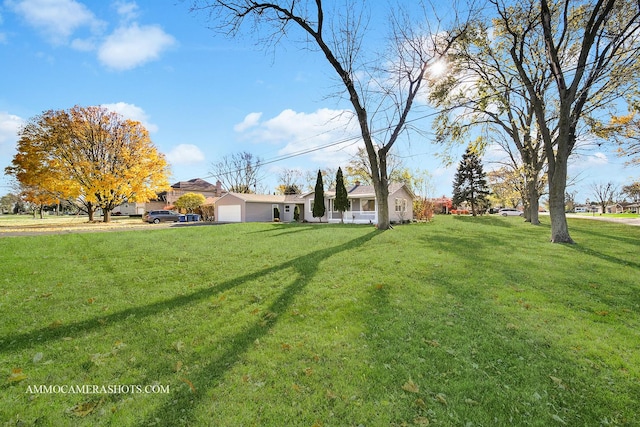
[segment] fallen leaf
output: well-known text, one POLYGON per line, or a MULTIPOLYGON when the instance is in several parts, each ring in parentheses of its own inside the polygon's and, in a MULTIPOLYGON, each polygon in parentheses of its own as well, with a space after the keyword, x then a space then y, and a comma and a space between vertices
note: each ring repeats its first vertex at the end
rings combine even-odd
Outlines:
POLYGON ((549 377, 559 388, 566 389, 566 385, 564 384, 562 379, 555 377, 550 375, 549 377))
POLYGON ((187 379, 188 378, 181 377, 180 380, 186 383, 190 388, 193 393, 196 393, 197 390, 196 389, 192 382, 187 379))
POLYGON ((55 329, 61 326, 62 325, 62 321, 58 320, 56 320, 50 324, 49 327, 51 329, 55 329))
POLYGON ((37 363, 41 361, 43 358, 43 353, 41 352, 39 352, 35 354, 32 360, 34 362, 32 363, 37 363))
POLYGON ((96 298, 92 298, 94 297, 90 298, 87 301, 88 304, 93 304, 96 300, 96 298))
POLYGON ((429 419, 425 417, 417 417, 414 419, 414 423, 415 425, 424 426, 429 425, 430 423, 429 419))
POLYGON ((554 414, 553 413, 552 417, 554 420, 562 424, 566 425, 566 422, 561 418, 558 415, 554 414))
POLYGON ((184 349, 185 345, 184 342, 180 341, 177 341, 172 343, 173 347, 176 351, 180 352, 184 349))
POLYGON ((310 367, 308 367, 304 369, 304 372, 306 376, 310 376, 313 375, 313 369, 310 367))
POLYGON ((26 379, 27 375, 23 372, 21 368, 13 368, 8 380, 9 383, 14 383, 22 381, 26 379))
POLYGON ((78 404, 71 408, 70 411, 72 414, 78 417, 85 417, 95 410, 98 405, 98 402, 85 402, 78 404))
POLYGON ((281 349, 284 351, 289 351, 291 349, 291 345, 287 343, 282 343, 281 345, 281 349))
POLYGON ((410 378, 402 387, 403 390, 413 393, 417 393, 419 392, 419 388, 410 378))
POLYGON ((474 400, 469 398, 465 398, 465 400, 464 400, 466 404, 473 405, 477 405, 480 403, 474 400))
POLYGON ((177 361, 176 366, 175 364, 174 371, 176 372, 180 372, 183 366, 183 362, 181 361, 177 361))
POLYGON ((326 398, 330 400, 333 400, 338 398, 338 397, 335 393, 330 390, 327 390, 326 394, 326 398))
POLYGON ((438 393, 435 397, 437 401, 445 405, 447 405, 447 402, 446 397, 444 394, 440 393, 438 393))
POLYGON ((414 401, 414 403, 415 405, 422 409, 426 408, 426 404, 423 399, 419 398, 414 401))

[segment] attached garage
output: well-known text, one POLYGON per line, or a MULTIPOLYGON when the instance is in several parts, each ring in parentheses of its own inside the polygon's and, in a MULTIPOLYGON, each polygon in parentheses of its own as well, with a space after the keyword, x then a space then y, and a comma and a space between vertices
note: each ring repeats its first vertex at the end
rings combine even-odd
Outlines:
POLYGON ((218 214, 216 218, 218 222, 241 222, 242 218, 241 205, 237 204, 238 205, 226 205, 218 206, 218 214))
POLYGON ((299 195, 270 195, 227 193, 215 201, 215 217, 217 222, 270 222, 277 218, 281 221, 293 221, 293 211, 297 203, 303 204, 303 202, 299 195))

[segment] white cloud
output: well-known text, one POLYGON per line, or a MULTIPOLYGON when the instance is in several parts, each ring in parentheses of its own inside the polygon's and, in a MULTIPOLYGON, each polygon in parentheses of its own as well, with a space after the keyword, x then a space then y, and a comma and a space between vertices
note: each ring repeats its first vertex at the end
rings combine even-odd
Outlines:
POLYGON ((134 104, 130 104, 123 102, 117 102, 119 103, 103 104, 101 106, 111 111, 118 113, 124 117, 133 120, 141 122, 144 126, 150 133, 158 131, 158 126, 150 122, 148 114, 141 108, 134 104))
POLYGON ((24 122, 20 117, 4 112, 0 111, 0 146, 3 146, 8 143, 14 143, 18 140, 17 134, 24 122))
POLYGON ((118 14, 125 20, 129 21, 134 19, 138 17, 139 13, 139 9, 138 5, 134 2, 117 1, 113 4, 116 8, 118 14))
POLYGON ((234 131, 239 132, 243 132, 253 127, 257 126, 262 115, 262 113, 258 112, 255 112, 248 114, 242 122, 234 126, 234 131))
POLYGON ((169 162, 173 165, 191 165, 201 163, 205 161, 205 156, 201 150, 196 145, 188 144, 180 144, 172 148, 166 155, 169 162))
POLYGON ((4 3, 8 8, 19 15, 31 26, 44 33, 48 40, 54 44, 64 44, 72 34, 81 27, 88 27, 95 31, 103 27, 104 23, 95 17, 95 16, 85 5, 74 0, 8 0, 4 3))
POLYGON ((597 152, 592 154, 586 155, 576 156, 571 159, 569 166, 569 172, 574 174, 586 171, 593 172, 609 164, 608 156, 604 153, 600 152, 597 152))
POLYGON ((117 70, 126 70, 131 69, 158 58, 161 52, 168 48, 176 43, 174 37, 166 33, 158 25, 142 26, 134 23, 127 27, 120 27, 107 37, 102 45, 98 48, 98 57, 101 62, 110 68, 117 70))
POLYGON ((344 165, 356 152, 361 140, 358 125, 351 111, 343 110, 320 109, 312 113, 297 112, 287 109, 271 119, 260 121, 259 113, 253 113, 247 116, 243 122, 235 126, 235 130, 241 134, 242 139, 258 143, 266 142, 274 144, 285 144, 277 153, 281 156, 300 154, 306 151, 311 160, 322 165, 333 166, 344 165))

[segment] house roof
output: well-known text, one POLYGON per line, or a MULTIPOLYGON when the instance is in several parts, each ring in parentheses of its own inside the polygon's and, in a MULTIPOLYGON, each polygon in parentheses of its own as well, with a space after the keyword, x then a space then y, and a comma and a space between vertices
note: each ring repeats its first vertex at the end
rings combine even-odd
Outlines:
POLYGON ((196 178, 186 181, 181 181, 176 183, 170 186, 174 189, 186 190, 191 191, 207 191, 216 192, 216 186, 202 179, 198 178, 196 178))
POLYGON ((296 202, 301 203, 302 201, 300 195, 280 195, 260 194, 238 193, 226 193, 228 194, 221 197, 229 196, 233 196, 242 200, 246 202, 261 203, 294 203, 296 202))
MULTIPOLYGON (((347 190, 348 197, 353 198, 361 198, 368 197, 375 198, 375 188, 371 185, 355 185, 347 190)), ((414 193, 410 190, 406 184, 400 183, 391 183, 389 186, 389 195, 391 195, 403 188, 409 193, 412 198, 416 198, 415 197, 414 193)), ((331 198, 335 197, 335 191, 331 190, 326 192, 327 197, 331 198)))

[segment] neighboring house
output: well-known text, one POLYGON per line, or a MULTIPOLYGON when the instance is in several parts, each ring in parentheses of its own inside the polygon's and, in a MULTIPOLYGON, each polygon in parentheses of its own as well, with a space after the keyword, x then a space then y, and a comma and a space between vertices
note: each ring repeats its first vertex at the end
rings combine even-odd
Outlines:
POLYGON ((186 181, 181 181, 172 185, 170 191, 159 193, 157 199, 146 203, 125 203, 115 208, 113 214, 130 215, 141 215, 150 210, 161 210, 166 208, 172 206, 179 197, 185 194, 190 193, 202 194, 207 199, 207 203, 211 202, 226 193, 223 189, 220 180, 214 185, 200 178, 197 178, 186 181))
MULTIPOLYGON (((300 195, 267 195, 228 193, 216 201, 215 214, 217 222, 259 222, 272 221, 276 218, 284 222, 293 221, 295 208, 299 209, 299 221, 313 222, 317 221, 337 223, 341 221, 341 213, 334 210, 335 191, 327 191, 325 197, 326 215, 319 219, 314 218, 312 212, 314 196, 314 192, 307 193, 300 195)), ((353 223, 377 223, 378 219, 377 203, 373 187, 357 183, 348 191, 349 209, 342 215, 344 222, 353 223)), ((392 222, 408 221, 413 219, 413 201, 415 197, 405 184, 392 184, 389 188, 389 215, 392 222)))
POLYGON ((624 207, 619 203, 614 203, 616 204, 608 205, 606 207, 606 213, 610 213, 614 214, 623 213, 624 211, 624 207))
POLYGON ((219 181, 214 185, 200 178, 197 178, 186 181, 181 181, 172 185, 170 190, 163 194, 167 205, 173 205, 178 198, 183 195, 189 193, 194 193, 203 195, 206 198, 216 198, 221 196, 227 192, 222 189, 222 183, 219 181))
POLYGON ((630 213, 639 214, 640 212, 640 203, 636 203, 630 203, 625 206, 625 211, 627 211, 630 213))

